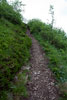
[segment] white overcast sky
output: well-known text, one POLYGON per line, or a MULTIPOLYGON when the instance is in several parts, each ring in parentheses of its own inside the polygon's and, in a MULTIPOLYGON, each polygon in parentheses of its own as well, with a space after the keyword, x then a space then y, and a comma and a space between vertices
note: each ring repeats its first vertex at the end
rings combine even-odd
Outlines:
MULTIPOLYGON (((67 34, 67 0, 19 0, 23 2, 22 3, 26 4, 26 6, 24 8, 25 12, 23 14, 24 18, 26 18, 28 20, 35 18, 41 19, 42 21, 48 23, 46 22, 50 23, 50 18, 51 20, 49 13, 49 9, 50 5, 54 5, 54 11, 55 15, 54 13, 55 21, 55 26, 60 28, 64 29, 64 30, 67 34)), ((10 1, 12 0, 7 0, 10 1)))

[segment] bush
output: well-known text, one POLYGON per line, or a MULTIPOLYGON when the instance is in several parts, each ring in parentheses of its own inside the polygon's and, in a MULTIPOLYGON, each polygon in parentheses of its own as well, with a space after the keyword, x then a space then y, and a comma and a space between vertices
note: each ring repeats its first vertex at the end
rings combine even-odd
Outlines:
POLYGON ((30 28, 31 33, 34 34, 41 34, 42 38, 47 41, 47 39, 50 43, 50 44, 55 46, 56 48, 61 49, 61 48, 65 50, 67 47, 67 39, 65 35, 65 32, 60 29, 54 28, 52 30, 51 25, 48 25, 44 23, 39 20, 35 19, 34 19, 30 21, 29 21, 28 25, 30 28))
POLYGON ((15 24, 21 24, 21 14, 15 11, 14 11, 13 7, 6 2, 4 2, 2 1, 4 0, 0 1, 0 18, 4 18, 10 21, 15 24))

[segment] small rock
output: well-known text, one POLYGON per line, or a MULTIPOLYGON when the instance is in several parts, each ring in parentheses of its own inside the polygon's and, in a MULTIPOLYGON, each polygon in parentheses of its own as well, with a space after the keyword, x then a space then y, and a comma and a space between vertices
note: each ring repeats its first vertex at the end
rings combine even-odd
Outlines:
POLYGON ((37 87, 34 87, 34 90, 37 90, 37 87))
POLYGON ((40 74, 40 71, 38 71, 38 74, 40 74))
POLYGON ((29 70, 30 68, 30 66, 25 66, 24 65, 23 70, 29 70))
POLYGON ((50 83, 53 87, 54 83, 53 82, 50 83))
POLYGON ((34 72, 35 75, 39 75, 40 73, 40 71, 36 72, 34 72))
POLYGON ((38 72, 34 72, 35 76, 37 73, 38 72))

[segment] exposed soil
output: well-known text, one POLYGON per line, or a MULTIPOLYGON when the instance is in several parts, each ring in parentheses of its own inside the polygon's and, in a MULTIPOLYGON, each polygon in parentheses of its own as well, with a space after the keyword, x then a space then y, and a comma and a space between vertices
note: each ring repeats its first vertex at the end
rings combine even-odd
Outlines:
POLYGON ((55 85, 55 80, 53 75, 51 71, 48 67, 48 60, 45 55, 45 54, 42 49, 37 40, 31 35, 29 30, 27 30, 28 37, 29 36, 32 40, 32 44, 31 53, 31 57, 30 64, 31 62, 30 75, 31 77, 30 82, 29 80, 27 87, 28 85, 28 90, 29 96, 28 100, 58 100, 59 95, 58 97, 58 91, 55 85))

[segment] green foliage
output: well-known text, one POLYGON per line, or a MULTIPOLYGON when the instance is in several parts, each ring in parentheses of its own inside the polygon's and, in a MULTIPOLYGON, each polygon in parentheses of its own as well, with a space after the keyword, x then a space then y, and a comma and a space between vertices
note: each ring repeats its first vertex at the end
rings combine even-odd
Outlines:
MULTIPOLYGON (((30 28, 31 32, 34 36, 39 42, 42 46, 48 57, 50 61, 49 64, 50 69, 52 70, 56 77, 56 80, 61 83, 63 83, 67 82, 67 37, 65 36, 65 32, 63 30, 55 28, 53 28, 52 30, 51 25, 50 25, 45 24, 39 20, 34 19, 34 20, 29 21, 28 25, 30 28)), ((62 94, 64 94, 63 98, 66 98, 67 96, 65 92, 62 94)), ((67 99, 62 99, 65 100, 67 99)), ((63 88, 62 86, 61 88, 63 88)))
MULTIPOLYGON (((7 95, 10 90, 11 85, 11 81, 12 81, 15 75, 23 65, 27 63, 30 57, 30 53, 29 50, 31 46, 31 39, 24 33, 26 33, 26 29, 27 29, 25 24, 22 22, 21 17, 21 13, 20 15, 19 11, 15 10, 11 4, 10 6, 6 0, 0 0, 0 100, 7 100, 7 95)), ((26 89, 24 84, 22 83, 23 85, 21 90, 21 87, 17 87, 16 89, 20 92, 22 91, 24 96, 25 94, 26 96, 25 92, 26 94, 26 89)), ((24 83, 24 80, 23 81, 24 83)))
POLYGON ((21 67, 21 66, 27 62, 30 56, 29 50, 31 45, 31 39, 22 31, 26 31, 24 30, 22 30, 22 26, 15 25, 4 19, 0 19, 0 91, 3 90, 3 92, 5 88, 5 91, 7 87, 7 90, 10 86, 10 81, 12 80, 16 73, 21 67))
POLYGON ((7 2, 3 2, 3 0, 1 0, 0 3, 0 18, 5 18, 15 24, 21 24, 21 18, 22 18, 21 14, 17 11, 14 10, 13 6, 8 4, 7 2))
POLYGON ((4 90, 2 91, 0 91, 0 100, 7 100, 7 94, 8 92, 4 90))
POLYGON ((48 25, 44 23, 39 20, 34 19, 30 21, 29 21, 28 25, 30 28, 32 35, 33 33, 40 34, 41 34, 42 38, 47 41, 49 41, 52 46, 53 44, 56 48, 60 49, 64 49, 64 51, 67 47, 67 37, 65 36, 65 32, 60 29, 55 28, 51 29, 51 25, 48 25))
MULTIPOLYGON (((10 89, 11 82, 13 79, 16 73, 21 67, 21 66, 27 62, 28 62, 28 61, 30 57, 29 48, 30 50, 31 44, 31 39, 24 33, 26 30, 26 28, 24 24, 23 23, 19 26, 18 24, 15 25, 10 22, 6 20, 7 18, 6 19, 2 18, 0 18, 0 100, 7 100, 5 95, 6 95, 7 92, 5 91, 10 89)), ((26 89, 25 90, 26 92, 26 89)))
POLYGON ((18 0, 15 0, 12 4, 14 10, 19 13, 22 11, 22 6, 24 6, 24 4, 22 4, 22 2, 18 0))
POLYGON ((43 24, 40 20, 36 19, 32 19, 34 20, 30 20, 28 24, 29 27, 32 34, 35 33, 39 34, 40 32, 44 27, 43 28, 44 24, 44 22, 43 24))

